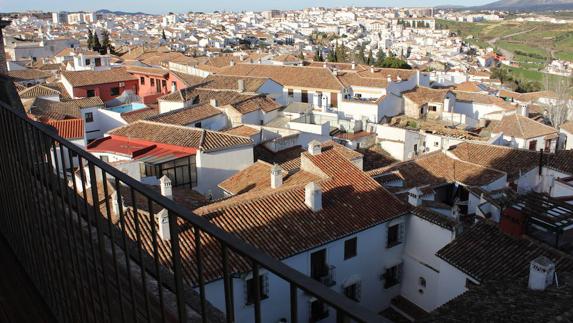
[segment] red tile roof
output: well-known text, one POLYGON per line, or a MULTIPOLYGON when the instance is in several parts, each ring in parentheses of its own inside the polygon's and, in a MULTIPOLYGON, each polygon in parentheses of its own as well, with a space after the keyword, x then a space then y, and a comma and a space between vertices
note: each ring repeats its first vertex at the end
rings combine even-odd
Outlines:
POLYGON ((53 127, 57 130, 59 136, 68 139, 76 139, 84 137, 84 123, 82 119, 67 119, 63 120, 52 120, 47 122, 47 124, 53 127))

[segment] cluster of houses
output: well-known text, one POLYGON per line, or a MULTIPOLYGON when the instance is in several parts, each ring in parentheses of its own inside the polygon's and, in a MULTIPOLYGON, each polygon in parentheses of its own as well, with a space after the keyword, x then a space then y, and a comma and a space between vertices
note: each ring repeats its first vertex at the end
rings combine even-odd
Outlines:
MULTIPOLYGON (((504 90, 491 91, 487 83, 465 79, 448 87, 431 79, 437 74, 416 70, 381 68, 355 63, 334 63, 303 60, 294 56, 248 51, 216 57, 189 57, 179 52, 139 47, 120 56, 89 51, 73 43, 50 54, 47 70, 37 66, 9 72, 29 118, 49 125, 61 136, 146 185, 160 189, 163 195, 190 208, 193 212, 327 286, 391 320, 438 320, 459 314, 461 302, 465 311, 478 311, 479 305, 463 299, 481 297, 501 297, 501 293, 551 293, 560 284, 556 277, 569 277, 573 269, 573 122, 551 125, 547 107, 559 101, 552 92, 542 92, 524 95, 504 90), (492 287, 511 282, 515 285, 496 293, 492 287)), ((263 269, 257 278, 242 261, 231 262, 234 318, 238 322, 253 322, 254 285, 260 285, 261 313, 264 322, 288 322, 289 284, 263 269)), ((298 292, 299 321, 336 322, 336 311, 308 294, 298 292)), ((206 293, 209 303, 224 311, 222 268, 216 261, 207 262, 206 293)), ((126 221, 134 221, 135 212, 150 212, 135 207, 132 200, 113 191, 104 197, 128 211, 126 221)), ((169 248, 170 230, 158 221, 159 248, 169 248)), ((193 249, 193 234, 182 226, 179 236, 184 247, 193 249)), ((192 266, 194 250, 184 250, 183 266, 192 266)), ((62 167, 75 176, 83 172, 74 162, 62 167)), ((571 308, 556 306, 546 315, 555 317, 571 308)), ((194 276, 184 274, 184 282, 197 289, 194 276)), ((560 292, 573 297, 572 285, 567 285, 560 292)), ((526 311, 513 313, 512 319, 525 318, 526 311)), ((164 25, 174 24, 177 18, 164 19, 164 25)), ((205 250, 207 258, 217 252, 205 250)))

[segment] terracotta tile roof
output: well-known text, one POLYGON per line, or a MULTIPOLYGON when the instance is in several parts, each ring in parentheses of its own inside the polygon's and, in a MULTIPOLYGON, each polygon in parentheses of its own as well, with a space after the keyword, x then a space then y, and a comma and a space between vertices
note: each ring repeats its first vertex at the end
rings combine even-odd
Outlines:
POLYGON ((159 114, 159 109, 156 107, 149 107, 143 109, 127 112, 122 113, 121 116, 127 123, 132 123, 139 120, 143 120, 159 114))
POLYGON ((179 125, 183 126, 192 125, 197 122, 223 113, 221 111, 213 107, 207 103, 201 103, 193 106, 175 110, 160 114, 159 114, 146 118, 146 120, 163 123, 175 125, 179 125))
POLYGON ((355 71, 346 71, 340 72, 337 76, 338 80, 346 87, 355 86, 362 87, 383 88, 387 88, 388 84, 387 79, 370 77, 367 75, 364 76, 359 73, 355 71))
POLYGON ((138 66, 129 66, 125 68, 128 73, 138 74, 151 75, 165 77, 169 74, 169 71, 161 68, 146 67, 138 66))
POLYGON ((502 133, 506 136, 511 136, 517 138, 529 139, 558 133, 558 130, 554 128, 520 115, 516 114, 506 115, 502 119, 492 130, 493 133, 502 133))
POLYGON ((324 68, 283 66, 256 64, 239 64, 222 68, 219 74, 241 76, 266 77, 271 78, 284 86, 291 87, 315 89, 322 89, 336 91, 340 91, 343 86, 333 74, 329 70, 324 68))
POLYGON ((260 133, 260 130, 256 128, 251 127, 247 125, 240 125, 233 128, 223 131, 226 133, 239 136, 250 137, 256 134, 260 133))
POLYGON ((451 92, 448 90, 438 90, 425 87, 416 87, 413 89, 408 91, 402 92, 402 95, 417 104, 421 105, 433 102, 439 103, 443 103, 447 94, 451 92))
POLYGON ((40 97, 53 96, 57 96, 59 97, 61 93, 57 90, 53 88, 49 87, 45 85, 40 84, 25 89, 21 91, 19 91, 19 94, 20 98, 24 99, 40 97))
POLYGON ((137 80, 137 78, 128 73, 124 68, 113 68, 115 69, 100 71, 66 71, 62 72, 62 78, 64 78, 74 87, 111 83, 127 81, 133 80, 137 80))
POLYGON ((572 257, 532 239, 512 237, 500 231, 496 224, 484 220, 477 223, 470 229, 465 231, 453 241, 438 251, 437 256, 480 282, 485 282, 489 280, 508 279, 516 279, 528 277, 530 261, 540 256, 544 256, 555 262, 557 272, 568 271, 573 271, 573 261, 572 257))
POLYGON ((52 76, 52 74, 51 73, 33 69, 27 69, 25 70, 19 70, 9 71, 8 70, 7 75, 15 81, 23 81, 41 79, 46 79, 52 76))
POLYGON ((199 148, 206 152, 220 150, 234 147, 252 145, 252 141, 246 137, 235 136, 224 133, 196 128, 192 128, 141 120, 133 123, 116 129, 109 133, 113 135, 162 143, 178 146, 194 148, 199 148))
POLYGON ((47 124, 53 127, 57 130, 58 135, 64 138, 69 139, 76 139, 84 137, 84 123, 82 119, 66 119, 64 120, 52 120, 47 122, 47 124))
POLYGON ((179 90, 159 98, 157 100, 173 102, 186 102, 191 101, 195 103, 209 103, 212 99, 216 100, 219 106, 223 106, 230 105, 243 115, 260 109, 266 112, 273 111, 282 107, 277 102, 263 94, 241 93, 235 91, 217 90, 198 88, 197 86, 179 90))
POLYGON ((514 92, 506 90, 500 90, 498 94, 499 97, 507 98, 511 98, 523 102, 534 102, 542 98, 552 98, 557 97, 555 93, 551 91, 543 91, 526 93, 522 93, 514 92))
MULTIPOLYGON (((451 149, 451 152, 459 159, 486 167, 497 169, 507 173, 510 180, 517 179, 521 174, 529 171, 539 165, 539 152, 522 149, 518 149, 502 146, 464 142, 451 149)), ((573 151, 564 151, 560 150, 553 154, 544 153, 544 165, 553 169, 573 175, 573 163, 571 163, 573 156, 573 151)))
POLYGON ((287 186, 272 190, 242 194, 224 201, 212 204, 196 210, 197 214, 206 217, 221 228, 262 249, 277 259, 283 259, 298 253, 363 230, 406 214, 411 208, 397 199, 349 161, 333 149, 314 156, 305 153, 305 158, 329 178, 319 182, 322 188, 323 210, 313 213, 304 202, 304 186, 287 186))
POLYGON ((573 322, 573 312, 570 305, 570 301, 573 297, 573 273, 567 272, 558 275, 559 287, 554 284, 543 291, 535 291, 528 288, 528 278, 514 279, 497 279, 488 283, 471 287, 468 291, 445 304, 434 311, 426 318, 419 322, 438 322, 442 323, 465 322, 503 322, 512 323, 535 322, 573 322))
MULTIPOLYGON (((302 153, 307 151, 300 146, 296 146, 274 153, 266 148, 262 145, 255 146, 255 158, 265 161, 272 164, 277 163, 287 172, 293 172, 300 169, 300 158, 302 153)), ((350 161, 363 157, 362 154, 335 142, 331 140, 321 143, 322 151, 335 150, 350 161)))
MULTIPOLYGON (((259 160, 252 165, 230 177, 218 185, 222 189, 234 195, 242 194, 248 192, 262 191, 271 189, 271 185, 270 176, 272 165, 266 162, 259 160)), ((313 174, 305 171, 298 171, 295 173, 290 175, 285 171, 283 169, 283 186, 304 185, 310 182, 322 180, 319 176, 313 174)))
POLYGON ((404 187, 400 188, 401 192, 410 188, 430 185, 433 186, 455 181, 463 184, 467 186, 482 186, 494 182, 506 174, 492 168, 488 168, 469 162, 454 159, 441 152, 436 152, 424 155, 416 159, 399 163, 380 169, 368 172, 369 175, 376 177, 386 173, 397 172, 404 178, 404 187))
POLYGON ((192 86, 201 83, 204 79, 205 78, 193 75, 183 73, 174 71, 170 71, 176 78, 180 80, 188 86, 192 86))
POLYGON ((455 88, 457 91, 470 92, 480 92, 483 90, 479 88, 478 84, 480 83, 476 82, 467 81, 456 85, 455 88))
POLYGON ((273 61, 282 62, 297 62, 302 61, 300 58, 290 54, 282 54, 284 55, 279 55, 275 57, 272 58, 273 61))
POLYGON ((28 113, 40 119, 53 119, 58 120, 70 118, 82 118, 80 110, 85 107, 104 107, 103 103, 99 97, 92 97, 94 98, 79 99, 62 102, 48 100, 36 98, 30 106, 28 113))
POLYGON ((470 92, 458 91, 454 91, 457 101, 475 102, 483 104, 494 105, 509 111, 514 110, 518 107, 516 105, 494 96, 492 96, 485 94, 470 92))
POLYGON ((458 224, 456 221, 451 218, 430 210, 428 208, 420 207, 416 207, 411 210, 412 214, 431 223, 435 224, 446 229, 453 231, 458 224))
POLYGON ((243 79, 244 83, 244 91, 249 92, 257 92, 262 85, 271 78, 265 77, 252 77, 240 76, 220 75, 211 75, 206 78, 202 80, 200 87, 203 88, 215 89, 224 90, 238 90, 238 81, 243 79))

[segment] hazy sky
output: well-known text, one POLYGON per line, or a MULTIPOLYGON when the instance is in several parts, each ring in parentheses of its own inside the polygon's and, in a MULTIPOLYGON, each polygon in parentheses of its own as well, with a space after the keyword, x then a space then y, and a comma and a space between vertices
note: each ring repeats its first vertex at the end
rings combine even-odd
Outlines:
POLYGON ((223 10, 232 11, 252 10, 257 11, 269 9, 292 9, 316 6, 334 7, 349 6, 378 6, 382 7, 391 6, 425 6, 449 4, 456 4, 477 5, 491 2, 494 0, 473 0, 467 3, 456 0, 341 0, 291 0, 287 1, 267 0, 224 0, 200 1, 194 0, 190 1, 180 0, 98 0, 94 1, 48 0, 0 0, 0 12, 20 11, 29 10, 58 11, 91 10, 104 9, 128 11, 139 11, 158 14, 170 12, 207 11, 223 10))

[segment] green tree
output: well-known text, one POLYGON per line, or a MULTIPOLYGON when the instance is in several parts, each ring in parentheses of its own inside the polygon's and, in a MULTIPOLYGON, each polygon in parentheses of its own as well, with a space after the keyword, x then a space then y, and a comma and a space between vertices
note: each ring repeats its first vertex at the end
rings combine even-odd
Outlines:
POLYGON ((298 56, 299 59, 304 60, 305 58, 303 51, 301 50, 298 56))
POLYGON ((163 40, 167 40, 167 39, 164 29, 162 31, 162 38, 163 40))
POLYGON ((364 48, 365 47, 361 46, 360 47, 357 54, 356 53, 355 62, 361 64, 362 64, 366 63, 366 59, 365 55, 364 48))
POLYGON ((93 41, 92 51, 93 50, 99 52, 101 51, 102 47, 102 46, 99 39, 97 32, 94 32, 93 41))
POLYGON ((376 63, 375 61, 374 65, 378 67, 382 67, 385 59, 386 59, 386 55, 382 49, 379 49, 377 53, 376 63))
POLYGON ((369 51, 369 52, 368 56, 366 60, 367 60, 366 64, 368 65, 372 65, 374 62, 373 53, 371 48, 369 51))
POLYGON ((109 32, 107 30, 103 30, 102 33, 102 48, 100 51, 100 53, 104 54, 109 51, 109 53, 112 53, 112 55, 115 51, 115 49, 111 43, 110 38, 109 32))
POLYGON ((382 67, 387 68, 406 69, 412 69, 412 67, 405 61, 395 57, 386 57, 383 62, 382 67))
POLYGON ((348 54, 346 46, 345 46, 343 42, 340 46, 337 46, 336 53, 336 62, 347 62, 348 60, 348 54))
POLYGON ((92 50, 93 48, 94 40, 93 33, 91 29, 88 29, 88 36, 87 45, 88 49, 92 50))

